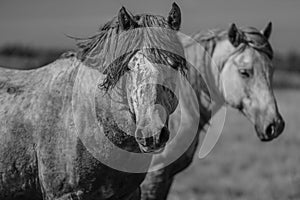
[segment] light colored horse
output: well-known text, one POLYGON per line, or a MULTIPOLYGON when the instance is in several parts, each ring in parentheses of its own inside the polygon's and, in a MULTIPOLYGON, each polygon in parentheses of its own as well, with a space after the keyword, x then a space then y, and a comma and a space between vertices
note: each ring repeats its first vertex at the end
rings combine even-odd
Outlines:
POLYGON ((185 66, 185 60, 179 56, 181 51, 183 57, 184 51, 176 33, 180 26, 181 16, 179 7, 174 3, 168 18, 147 14, 133 16, 123 7, 116 17, 102 27, 96 35, 90 38, 82 39, 77 38, 80 49, 77 53, 67 53, 53 63, 38 69, 25 71, 0 68, 0 200, 28 199, 32 200, 101 199, 139 199, 139 185, 145 177, 145 173, 133 173, 121 171, 106 163, 110 161, 123 167, 127 164, 147 170, 151 160, 151 156, 144 156, 135 163, 134 155, 143 155, 143 152, 153 152, 161 150, 165 145, 169 136, 167 125, 168 116, 174 111, 178 103, 176 96, 171 91, 175 83, 176 75, 184 72, 185 66), (150 47, 156 46, 172 49, 179 54, 169 54, 161 50, 150 47), (128 157, 122 157, 118 153, 120 149, 127 153, 128 157), (171 68, 173 73, 162 73, 167 67, 171 68), (170 89, 162 87, 162 84, 169 85, 170 89), (169 66, 162 67, 158 63, 164 63, 169 66))
MULTIPOLYGON (((160 199, 158 200, 166 199, 175 175, 183 170, 191 164, 194 155, 197 147, 200 133, 211 118, 223 103, 238 110, 242 113, 254 124, 256 132, 261 141, 269 141, 279 136, 282 132, 284 128, 284 121, 279 113, 272 87, 272 82, 273 68, 272 64, 273 52, 268 40, 271 33, 272 25, 270 22, 267 27, 261 31, 251 27, 245 28, 237 28, 233 23, 228 30, 219 30, 209 31, 205 33, 197 33, 190 39, 183 40, 187 60, 192 62, 195 67, 190 67, 189 71, 188 78, 197 96, 199 104, 200 121, 196 122, 197 115, 190 109, 190 113, 189 119, 191 123, 183 128, 183 134, 173 138, 172 144, 167 146, 163 153, 155 156, 151 166, 154 168, 159 167, 161 169, 148 173, 142 185, 142 199, 160 199), (197 122, 198 131, 196 136, 187 150, 183 154, 181 146, 187 136, 191 132, 190 125, 197 122), (167 158, 174 157, 175 154, 181 155, 177 160, 170 164, 166 162, 167 158), (196 69, 200 69, 200 75, 196 69)), ((170 130, 176 132, 180 123, 180 113, 176 111, 174 121, 170 120, 170 130)), ((193 106, 186 103, 191 96, 181 89, 182 97, 181 107, 188 109, 193 106)))

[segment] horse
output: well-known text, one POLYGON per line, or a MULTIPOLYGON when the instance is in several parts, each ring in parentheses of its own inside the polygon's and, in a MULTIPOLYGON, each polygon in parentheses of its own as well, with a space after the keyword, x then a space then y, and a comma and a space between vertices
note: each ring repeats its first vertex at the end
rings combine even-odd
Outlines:
POLYGON ((119 170, 118 167, 131 166, 138 168, 146 169, 150 166, 152 152, 159 152, 164 148, 169 137, 169 131, 167 125, 168 118, 178 105, 178 100, 173 92, 177 76, 185 75, 186 71, 183 47, 176 33, 180 29, 181 21, 181 10, 174 2, 168 17, 148 14, 140 14, 134 15, 122 7, 116 16, 100 28, 96 34, 87 38, 70 37, 77 41, 78 50, 66 52, 58 59, 48 65, 33 70, 0 69, 0 199, 5 200, 28 199, 32 200, 101 199, 140 199, 140 185, 146 174, 119 170), (164 48, 174 50, 177 54, 168 53, 164 48), (143 155, 142 159, 136 160, 135 155, 143 155))
MULTIPOLYGON (((202 130, 204 133, 211 118, 224 104, 238 110, 253 123, 257 134, 261 141, 270 141, 278 136, 283 132, 285 124, 283 119, 279 112, 275 97, 273 92, 272 85, 273 66, 272 65, 273 51, 269 41, 272 30, 272 24, 271 22, 261 31, 253 27, 244 27, 239 28, 233 23, 228 30, 217 29, 204 32, 198 32, 190 38, 182 37, 182 42, 184 46, 187 60, 192 62, 193 67, 189 67, 188 79, 192 87, 196 94, 199 105, 198 110, 201 116, 199 122, 195 121, 196 114, 191 113, 189 119, 192 122, 183 129, 183 134, 173 138, 173 145, 168 145, 162 153, 153 157, 152 167, 157 169, 148 173, 142 185, 142 200, 159 199, 166 199, 175 175, 187 168, 191 163, 199 142, 199 135, 202 130), (186 150, 182 152, 177 152, 182 150, 181 146, 188 134, 191 134, 191 127, 193 123, 197 123, 195 126, 197 130, 194 138, 186 150), (179 155, 175 161, 170 164, 166 162, 168 157, 173 157, 176 153, 179 155)), ((180 116, 182 113, 176 111, 172 114, 177 117, 169 120, 171 133, 177 131, 176 124, 180 124, 180 116)), ((182 96, 183 108, 196 107, 189 103, 185 103, 190 97, 185 90, 181 90, 182 96)))

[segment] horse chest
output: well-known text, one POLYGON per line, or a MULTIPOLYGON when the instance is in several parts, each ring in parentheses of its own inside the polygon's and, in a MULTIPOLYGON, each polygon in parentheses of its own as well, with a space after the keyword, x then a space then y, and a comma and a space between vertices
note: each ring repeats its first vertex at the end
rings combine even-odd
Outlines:
POLYGON ((143 180, 146 174, 128 173, 116 170, 107 166, 99 161, 90 154, 84 146, 80 140, 78 140, 77 147, 77 157, 75 166, 76 170, 77 181, 77 188, 80 188, 80 191, 82 191, 82 197, 85 199, 95 199, 93 198, 102 199, 114 198, 118 199, 123 196, 133 193, 143 180))

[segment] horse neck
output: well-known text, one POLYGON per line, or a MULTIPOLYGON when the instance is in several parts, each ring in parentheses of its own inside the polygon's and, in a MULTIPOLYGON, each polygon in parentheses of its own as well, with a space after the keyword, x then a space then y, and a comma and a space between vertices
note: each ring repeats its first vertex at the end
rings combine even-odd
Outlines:
POLYGON ((197 96, 199 104, 199 108, 202 122, 207 123, 215 113, 217 113, 224 103, 224 98, 220 81, 219 72, 220 66, 220 60, 214 60, 213 56, 216 45, 216 43, 212 42, 204 42, 206 43, 198 42, 194 42, 193 45, 188 45, 185 49, 185 55, 188 61, 192 66, 189 67, 189 71, 188 78, 197 96))

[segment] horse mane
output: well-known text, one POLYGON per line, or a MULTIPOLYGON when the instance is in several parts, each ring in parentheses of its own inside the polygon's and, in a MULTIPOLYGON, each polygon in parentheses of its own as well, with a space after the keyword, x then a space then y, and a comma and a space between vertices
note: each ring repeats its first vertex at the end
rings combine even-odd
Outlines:
POLYGON ((135 20, 138 22, 138 27, 124 31, 122 29, 116 16, 110 21, 103 25, 95 35, 85 38, 74 38, 76 41, 79 48, 77 55, 76 53, 77 58, 83 62, 86 66, 94 68, 106 75, 104 82, 99 86, 107 90, 115 86, 118 81, 127 70, 128 72, 128 63, 134 54, 138 51, 148 46, 147 52, 154 58, 153 61, 167 63, 167 56, 170 57, 170 55, 162 49, 169 49, 177 54, 172 54, 171 56, 177 63, 181 63, 181 65, 177 65, 179 71, 184 72, 186 67, 184 61, 184 50, 177 36, 174 32, 172 33, 167 20, 162 16, 146 14, 134 15, 135 20), (159 47, 161 48, 153 48, 153 46, 159 47))
MULTIPOLYGON (((260 52, 264 53, 271 59, 273 59, 273 50, 267 38, 265 38, 261 32, 257 29, 253 27, 240 27, 239 30, 242 35, 243 35, 243 39, 242 43, 244 44, 243 46, 237 49, 237 51, 242 50, 244 49, 245 45, 251 46, 253 48, 259 51, 260 52)), ((200 32, 193 35, 192 38, 201 43, 210 56, 212 56, 215 47, 217 42, 227 39, 228 39, 228 30, 222 29, 213 29, 204 32, 200 32)))

